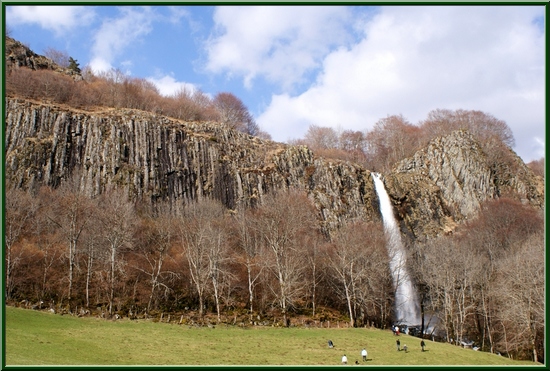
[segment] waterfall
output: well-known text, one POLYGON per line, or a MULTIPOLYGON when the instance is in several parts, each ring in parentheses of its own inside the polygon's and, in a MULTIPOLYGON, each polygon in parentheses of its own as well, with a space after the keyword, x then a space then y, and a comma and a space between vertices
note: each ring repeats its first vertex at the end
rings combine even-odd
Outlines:
POLYGON ((388 239, 387 248, 390 259, 390 270, 392 275, 395 292, 395 296, 396 322, 403 323, 409 325, 419 325, 421 322, 418 299, 406 267, 406 253, 401 238, 400 230, 393 212, 393 208, 381 177, 379 173, 372 173, 375 189, 379 199, 381 213, 383 221, 385 233, 388 239))

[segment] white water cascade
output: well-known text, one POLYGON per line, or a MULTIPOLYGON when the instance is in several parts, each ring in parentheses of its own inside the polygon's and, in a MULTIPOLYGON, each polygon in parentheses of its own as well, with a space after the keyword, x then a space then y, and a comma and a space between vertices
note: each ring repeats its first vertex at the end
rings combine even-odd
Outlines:
POLYGON ((388 239, 387 248, 390 259, 390 266, 395 292, 396 321, 410 326, 415 325, 419 325, 421 321, 418 299, 406 267, 406 253, 402 242, 399 228, 393 212, 393 208, 380 174, 376 173, 372 173, 375 189, 379 199, 381 213, 383 221, 385 233, 388 239))

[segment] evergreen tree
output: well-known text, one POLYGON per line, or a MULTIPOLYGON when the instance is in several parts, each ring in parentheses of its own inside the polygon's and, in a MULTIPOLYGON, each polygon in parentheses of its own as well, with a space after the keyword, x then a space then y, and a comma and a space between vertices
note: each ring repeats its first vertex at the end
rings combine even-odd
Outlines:
POLYGON ((77 73, 81 73, 81 69, 79 67, 79 63, 71 57, 69 57, 69 64, 68 68, 73 71, 74 71, 77 73))

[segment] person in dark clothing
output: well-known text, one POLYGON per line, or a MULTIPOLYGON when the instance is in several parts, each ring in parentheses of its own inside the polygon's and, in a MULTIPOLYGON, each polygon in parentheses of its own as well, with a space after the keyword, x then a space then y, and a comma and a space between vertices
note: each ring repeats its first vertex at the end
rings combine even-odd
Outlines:
POLYGON ((396 341, 397 350, 400 351, 401 350, 400 347, 400 341, 398 338, 396 341))
POLYGON ((421 346, 422 352, 426 351, 425 350, 425 344, 424 340, 421 340, 420 344, 421 346))
POLYGON ((328 340, 328 346, 329 348, 333 348, 334 346, 333 342, 331 341, 333 340, 328 340))

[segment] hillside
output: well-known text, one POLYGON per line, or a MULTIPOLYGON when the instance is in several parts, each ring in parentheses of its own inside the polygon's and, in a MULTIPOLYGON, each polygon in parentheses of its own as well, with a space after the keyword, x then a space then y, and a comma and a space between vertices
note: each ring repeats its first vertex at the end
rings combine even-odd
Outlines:
POLYGON ((315 365, 338 366, 343 352, 348 355, 350 367, 357 358, 362 365, 370 366, 393 365, 438 365, 461 366, 471 365, 518 366, 532 366, 537 364, 531 362, 517 361, 493 354, 465 349, 455 346, 427 341, 427 352, 420 352, 419 339, 404 335, 400 336, 402 345, 409 344, 408 353, 395 351, 395 338, 389 330, 338 328, 282 328, 262 327, 253 329, 234 326, 218 326, 214 328, 198 328, 176 323, 155 323, 151 321, 101 321, 96 318, 76 318, 8 307, 6 316, 8 327, 6 331, 6 363, 11 366, 39 365, 206 365, 291 365, 310 366, 315 365), (359 351, 366 346, 369 353, 366 364, 361 360, 359 351), (326 342, 330 337, 337 347, 328 350, 326 342))

